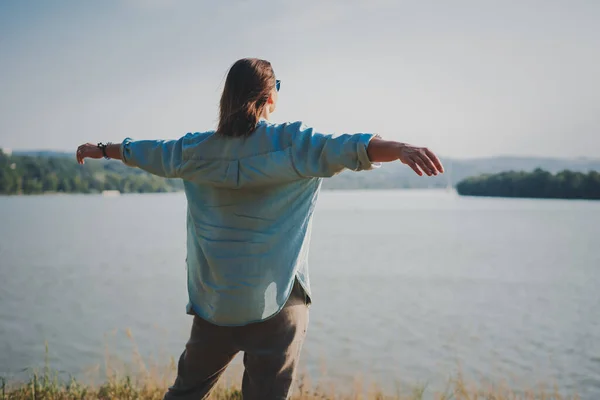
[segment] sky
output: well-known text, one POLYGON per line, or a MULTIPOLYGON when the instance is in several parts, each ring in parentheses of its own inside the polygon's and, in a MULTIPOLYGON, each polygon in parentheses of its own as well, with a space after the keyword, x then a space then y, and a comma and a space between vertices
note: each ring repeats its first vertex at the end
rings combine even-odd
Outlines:
POLYGON ((363 0, 305 0, 203 1, 181 0, 30 1, 0 0, 0 147, 16 150, 33 149, 74 151, 81 142, 120 141, 127 136, 136 139, 178 138, 188 132, 207 131, 216 127, 220 94, 228 68, 240 57, 259 57, 271 61, 282 86, 274 122, 299 121, 326 133, 374 132, 391 139, 429 147, 440 155, 465 158, 501 155, 599 158, 600 154, 600 0, 470 0, 439 1, 363 0))

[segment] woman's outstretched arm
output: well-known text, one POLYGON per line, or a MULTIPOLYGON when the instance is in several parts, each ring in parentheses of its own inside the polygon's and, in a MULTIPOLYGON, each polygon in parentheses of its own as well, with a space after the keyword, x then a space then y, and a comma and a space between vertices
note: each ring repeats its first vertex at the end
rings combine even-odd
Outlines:
POLYGON ((403 143, 381 139, 378 135, 364 133, 336 135, 319 133, 312 128, 299 122, 286 125, 293 139, 292 152, 292 160, 294 167, 300 176, 307 177, 331 177, 346 169, 357 171, 373 168, 377 164, 384 162, 393 162, 398 160, 409 166, 421 177, 424 173, 429 176, 443 173, 443 167, 437 156, 427 148, 414 146, 403 143))
POLYGON ((105 155, 109 158, 113 159, 122 160, 126 165, 139 168, 155 175, 168 178, 176 178, 181 177, 181 170, 185 163, 183 152, 183 137, 177 140, 140 140, 136 141, 126 138, 122 143, 106 145, 104 154, 102 148, 98 145, 90 143, 84 144, 78 147, 76 154, 78 163, 83 164, 85 158, 99 159, 105 155))

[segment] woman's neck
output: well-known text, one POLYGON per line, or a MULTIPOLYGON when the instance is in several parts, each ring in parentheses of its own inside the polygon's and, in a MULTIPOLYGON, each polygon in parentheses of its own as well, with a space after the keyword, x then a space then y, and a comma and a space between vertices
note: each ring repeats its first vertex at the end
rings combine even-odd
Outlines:
POLYGON ((270 115, 270 113, 268 109, 268 106, 265 106, 262 111, 260 115, 260 118, 265 120, 269 121, 270 115))

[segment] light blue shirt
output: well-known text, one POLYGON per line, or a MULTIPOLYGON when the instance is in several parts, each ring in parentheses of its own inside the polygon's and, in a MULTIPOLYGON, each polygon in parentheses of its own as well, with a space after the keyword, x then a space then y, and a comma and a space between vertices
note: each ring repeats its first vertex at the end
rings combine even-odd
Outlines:
POLYGON ((123 162, 162 177, 183 179, 188 204, 187 217, 187 280, 189 299, 187 310, 214 324, 224 326, 239 326, 264 320, 276 314, 285 304, 297 279, 310 298, 311 294, 307 261, 313 213, 323 178, 332 176, 346 169, 357 171, 374 168, 367 154, 368 143, 376 134, 355 134, 331 135, 319 133, 299 122, 274 124, 261 120, 253 134, 245 138, 233 138, 217 135, 214 131, 187 134, 177 140, 124 140, 121 146, 123 162))

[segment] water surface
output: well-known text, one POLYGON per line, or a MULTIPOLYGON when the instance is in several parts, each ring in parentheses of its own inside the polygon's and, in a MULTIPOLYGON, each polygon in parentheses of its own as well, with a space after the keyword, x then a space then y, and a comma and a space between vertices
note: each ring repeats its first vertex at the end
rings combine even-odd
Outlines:
MULTIPOLYGON (((310 257, 310 274, 314 294, 309 331, 302 358, 304 368, 314 381, 324 375, 337 384, 362 375, 392 390, 398 382, 409 384, 425 383, 432 388, 443 388, 449 376, 461 369, 471 379, 509 380, 514 385, 556 384, 565 392, 577 390, 583 399, 600 399, 600 202, 545 200, 466 198, 439 191, 323 192, 316 213, 310 257)), ((130 328, 141 354, 163 360, 180 355, 192 321, 185 314, 185 196, 180 194, 126 195, 114 198, 80 195, 0 198, 0 375, 18 376, 24 368, 44 364, 44 342, 48 341, 51 366, 73 374, 104 362, 106 344, 113 355, 129 360, 133 346, 123 330, 130 328)))

